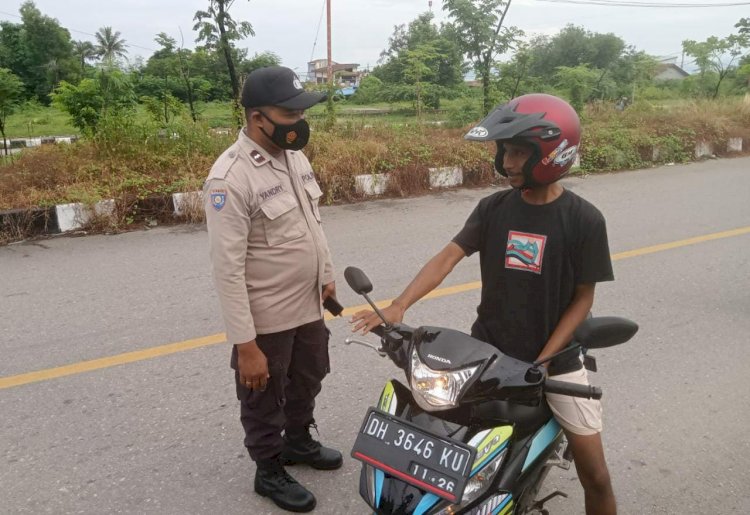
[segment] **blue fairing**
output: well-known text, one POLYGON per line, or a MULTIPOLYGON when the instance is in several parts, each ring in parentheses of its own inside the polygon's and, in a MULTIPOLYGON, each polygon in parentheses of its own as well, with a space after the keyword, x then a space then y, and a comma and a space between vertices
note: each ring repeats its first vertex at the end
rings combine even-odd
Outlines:
POLYGON ((547 449, 550 445, 560 433, 561 429, 556 419, 552 418, 549 422, 538 431, 534 437, 528 454, 523 466, 522 472, 537 459, 542 452, 547 449))
POLYGON ((375 469, 375 501, 376 507, 380 507, 380 503, 383 485, 385 475, 383 471, 375 469))
POLYGON ((440 501, 440 497, 434 494, 428 493, 423 497, 413 513, 413 515, 422 515, 428 511, 431 508, 440 501))

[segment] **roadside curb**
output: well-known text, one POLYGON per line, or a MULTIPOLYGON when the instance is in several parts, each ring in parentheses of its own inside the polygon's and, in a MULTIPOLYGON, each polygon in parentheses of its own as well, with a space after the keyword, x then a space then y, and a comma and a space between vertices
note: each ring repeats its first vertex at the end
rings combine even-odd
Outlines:
MULTIPOLYGON (((191 218, 191 214, 202 209, 202 190, 152 196, 145 199, 136 199, 121 203, 113 199, 102 200, 93 205, 78 203, 69 203, 37 208, 0 211, 0 233, 4 233, 24 239, 36 236, 62 234, 83 230, 97 220, 106 221, 124 213, 130 218, 147 221, 170 215, 175 220, 191 218)), ((430 167, 429 172, 429 189, 455 188, 463 185, 465 177, 462 167, 430 167)), ((379 197, 386 193, 390 174, 363 174, 355 176, 355 189, 366 198, 379 197)), ((712 143, 707 141, 699 141, 695 143, 693 156, 695 161, 716 157, 716 149, 712 143)), ((739 137, 727 138, 726 145, 721 150, 722 154, 731 155, 741 154, 747 145, 746 141, 739 137)), ((24 142, 24 146, 31 141, 30 146, 34 146, 54 142, 50 141, 41 141, 46 138, 33 138, 24 142)), ((657 161, 661 150, 655 146, 652 150, 652 160, 657 161)), ((580 168, 580 155, 577 154, 573 169, 580 168)), ((58 138, 61 142, 70 143, 72 138, 58 138)))
POLYGON ((10 138, 0 141, 0 149, 4 149, 4 144, 7 144, 8 148, 10 154, 20 153, 23 149, 37 147, 44 145, 55 144, 70 144, 75 142, 81 138, 77 135, 70 135, 68 136, 48 136, 24 138, 10 138))

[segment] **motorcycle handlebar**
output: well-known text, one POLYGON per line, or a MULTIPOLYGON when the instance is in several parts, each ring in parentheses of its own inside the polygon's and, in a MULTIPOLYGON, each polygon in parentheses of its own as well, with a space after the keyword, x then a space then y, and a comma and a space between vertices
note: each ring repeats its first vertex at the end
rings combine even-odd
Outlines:
POLYGON ((544 387, 545 393, 552 393, 592 399, 601 399, 602 395, 602 391, 601 388, 589 385, 582 385, 560 381, 551 380, 546 380, 544 387))

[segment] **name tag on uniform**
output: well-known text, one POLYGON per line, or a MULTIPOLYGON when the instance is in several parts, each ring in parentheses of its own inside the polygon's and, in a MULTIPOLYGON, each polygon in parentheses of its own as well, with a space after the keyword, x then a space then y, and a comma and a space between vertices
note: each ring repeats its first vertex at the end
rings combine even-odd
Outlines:
POLYGON ((270 199, 275 197, 284 192, 284 188, 282 184, 279 184, 274 186, 260 192, 259 195, 262 201, 266 201, 270 199))

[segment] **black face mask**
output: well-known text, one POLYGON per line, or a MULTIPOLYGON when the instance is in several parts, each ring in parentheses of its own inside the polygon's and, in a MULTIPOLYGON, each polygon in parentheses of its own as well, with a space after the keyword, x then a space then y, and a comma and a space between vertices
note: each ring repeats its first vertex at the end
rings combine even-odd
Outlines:
POLYGON ((293 124, 279 124, 275 122, 267 115, 263 112, 259 110, 261 115, 274 125, 274 130, 272 134, 268 134, 261 125, 260 129, 274 144, 283 149, 292 150, 300 150, 306 146, 309 140, 310 134, 310 127, 306 120, 302 119, 293 124))

